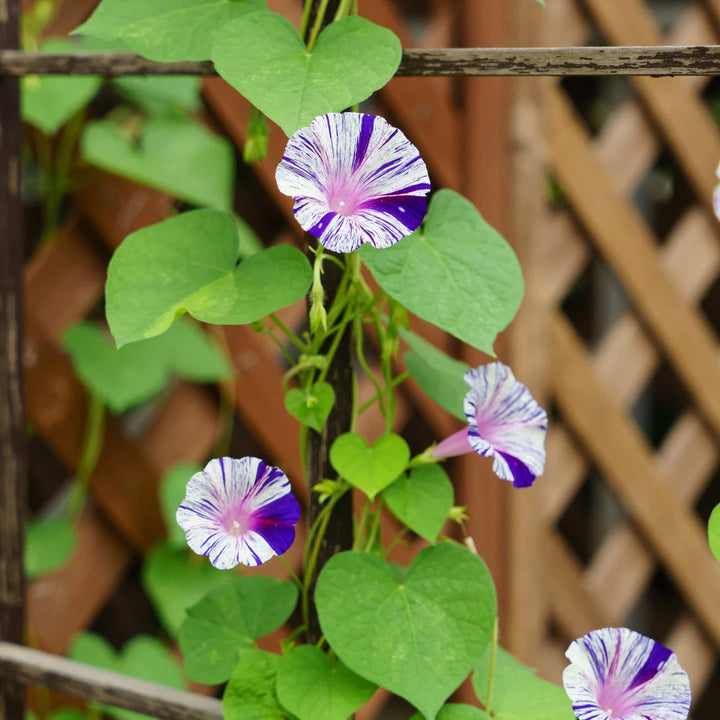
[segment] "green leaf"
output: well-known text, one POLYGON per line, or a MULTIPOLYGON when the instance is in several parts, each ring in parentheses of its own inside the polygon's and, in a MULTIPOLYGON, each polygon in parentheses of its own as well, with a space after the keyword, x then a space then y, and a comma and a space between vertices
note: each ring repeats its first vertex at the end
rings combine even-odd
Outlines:
POLYGON ((335 399, 335 395, 332 386, 325 382, 317 382, 307 391, 299 388, 295 388, 288 391, 285 396, 285 404, 287 411, 302 423, 320 433, 332 409, 335 399))
POLYGON ((276 13, 252 13, 226 24, 219 32, 211 54, 218 73, 261 111, 280 126, 288 136, 301 127, 308 125, 315 116, 331 112, 338 112, 365 99, 391 79, 399 65, 402 52, 399 40, 391 31, 360 17, 346 17, 325 27, 310 54, 296 28, 286 19, 276 13))
POLYGON ((337 438, 330 449, 330 461, 334 469, 352 485, 363 491, 371 500, 398 477, 406 467, 410 459, 410 450, 404 439, 395 434, 386 435, 377 440, 371 449, 365 439, 356 433, 345 433, 337 438))
MULTIPOLYGON (((168 544, 175 548, 187 550, 185 533, 176 522, 176 513, 179 506, 185 497, 187 484, 192 476, 203 468, 196 465, 187 463, 180 463, 169 468, 162 476, 159 486, 160 504, 168 535, 168 544)), ((200 565, 207 566, 203 561, 200 565)), ((224 577, 226 573, 219 573, 224 577)))
POLYGON ((71 556, 77 541, 76 531, 73 525, 61 518, 48 517, 36 519, 30 522, 27 528, 25 540, 24 559, 25 573, 30 579, 56 570, 63 566, 71 556))
MULTIPOLYGON (((495 660, 492 695, 490 705, 493 717, 497 720, 526 720, 531 717, 535 720, 576 720, 569 699, 563 688, 536 677, 532 669, 520 663, 502 648, 498 648, 495 660)), ((491 652, 489 648, 475 669, 472 681, 473 687, 478 697, 484 702, 487 697, 489 664, 491 652)))
POLYGON ((193 76, 162 76, 132 77, 128 76, 114 79, 113 84, 133 103, 150 115, 176 115, 195 112, 203 106, 200 97, 200 78, 193 76))
POLYGON ((376 684, 371 683, 352 672, 337 659, 332 660, 316 646, 297 646, 280 660, 277 676, 277 693, 281 704, 300 720, 345 720, 369 700, 377 688, 376 684))
POLYGON ((147 58, 162 62, 207 60, 217 31, 230 21, 247 13, 268 8, 263 0, 103 0, 88 20, 73 32, 103 39, 119 39, 135 52, 147 58))
POLYGON ((496 335, 513 319, 522 298, 523 281, 516 255, 500 234, 485 222, 472 203, 454 191, 443 189, 433 195, 423 227, 390 248, 376 249, 366 243, 360 249, 361 258, 370 269, 376 281, 386 292, 416 315, 434 324, 463 341, 491 355, 496 335))
POLYGON ((411 530, 434 544, 452 506, 454 496, 452 484, 443 469, 436 464, 430 465, 422 465, 412 469, 409 475, 403 475, 383 491, 383 497, 392 513, 411 530))
POLYGON ((708 535, 709 545, 712 552, 717 559, 720 560, 720 503, 713 510, 710 516, 708 524, 708 535))
POLYGON ((459 545, 444 543, 421 550, 402 578, 379 557, 365 553, 346 552, 333 556, 324 567, 317 582, 315 599, 322 630, 329 644, 343 662, 357 674, 405 698, 414 705, 430 720, 434 717, 447 697, 455 690, 481 657, 490 640, 496 616, 495 589, 486 566, 480 558, 459 545))
MULTIPOLYGON (((137 678, 183 690, 185 684, 179 664, 169 649, 156 638, 139 635, 127 642, 119 654, 101 637, 93 633, 82 633, 74 638, 68 654, 71 659, 137 678)), ((140 720, 149 716, 108 705, 97 704, 104 713, 117 720, 140 720)))
POLYGON ((230 211, 234 177, 234 152, 229 142, 188 117, 173 117, 153 117, 147 120, 138 139, 110 120, 95 121, 87 125, 81 138, 81 153, 84 160, 106 171, 167 192, 192 204, 230 211))
POLYGON ((106 309, 109 326, 118 346, 160 334, 169 328, 174 319, 187 312, 200 321, 221 324, 251 323, 302 298, 310 286, 313 274, 308 261, 301 251, 287 245, 277 245, 254 255, 238 265, 238 231, 231 215, 211 210, 195 210, 139 230, 129 235, 115 253, 109 264, 106 291, 106 309))
POLYGON ((85 385, 115 413, 121 413, 153 397, 167 386, 174 374, 199 382, 208 382, 228 377, 231 371, 219 348, 193 323, 183 320, 174 325, 162 336, 116 349, 108 336, 91 323, 80 323, 68 329, 64 338, 64 344, 72 359, 77 372, 85 385))
POLYGON ((181 627, 179 639, 184 656, 184 665, 187 676, 199 682, 214 684, 228 680, 239 658, 253 646, 255 640, 274 631, 286 621, 293 611, 297 602, 297 588, 293 583, 262 576, 247 576, 234 579, 234 584, 210 592, 199 602, 187 610, 187 618, 181 627))
POLYGON ((405 363, 411 375, 426 394, 450 413, 465 422, 466 417, 463 411, 463 400, 469 389, 463 378, 464 373, 469 369, 468 365, 450 357, 417 335, 400 327, 400 335, 412 349, 404 354, 405 363))
POLYGON ((234 576, 217 569, 186 549, 177 549, 167 544, 156 547, 145 559, 142 570, 143 587, 150 598, 164 627, 172 637, 177 637, 186 616, 186 610, 200 601, 209 591, 232 584, 234 576))
POLYGON ((279 705, 276 693, 276 675, 281 656, 255 649, 246 652, 240 659, 232 674, 223 696, 223 714, 225 720, 276 720, 287 717, 279 705))
MULTIPOLYGON (((102 80, 99 76, 25 75, 21 81, 21 111, 23 119, 47 135, 53 135, 78 112, 87 106, 102 85, 102 80)), ((45 43, 40 49, 42 53, 67 53, 76 51, 76 44, 62 39, 55 39, 45 43)))
MULTIPOLYGON (((482 710, 471 705, 450 703, 442 706, 437 716, 437 720, 489 720, 489 716, 482 710)), ((423 715, 420 713, 416 713, 409 720, 423 720, 423 715)))

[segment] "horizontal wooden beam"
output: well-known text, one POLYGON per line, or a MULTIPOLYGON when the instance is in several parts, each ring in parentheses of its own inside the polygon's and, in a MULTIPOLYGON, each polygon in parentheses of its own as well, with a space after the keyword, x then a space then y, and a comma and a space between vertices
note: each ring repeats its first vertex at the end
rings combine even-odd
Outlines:
MULTIPOLYGON (((651 46, 647 47, 615 46, 607 47, 522 48, 474 48, 406 49, 396 76, 506 76, 637 75, 660 76, 693 75, 720 75, 720 46, 651 46)), ((216 75, 211 61, 194 62, 157 63, 130 53, 102 53, 44 54, 6 50, 0 52, 0 75, 53 74, 94 74, 110 77, 129 75, 216 75)))
POLYGON ((90 666, 47 653, 6 642, 0 642, 0 678, 10 678, 15 682, 32 685, 40 685, 80 699, 104 703, 149 715, 166 720, 223 720, 222 701, 194 693, 186 692, 90 666))

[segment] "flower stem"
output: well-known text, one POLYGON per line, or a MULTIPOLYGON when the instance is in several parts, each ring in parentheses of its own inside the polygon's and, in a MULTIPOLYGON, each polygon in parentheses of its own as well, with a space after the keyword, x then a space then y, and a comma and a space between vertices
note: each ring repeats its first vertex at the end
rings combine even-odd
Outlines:
POLYGON ((492 715, 491 707, 494 679, 494 675, 498 643, 498 635, 499 631, 497 618, 496 617, 493 630, 490 661, 488 671, 488 682, 487 693, 485 703, 485 710, 488 715, 492 715))
POLYGON ((275 313, 270 313, 268 317, 275 325, 288 339, 295 347, 303 353, 307 351, 307 346, 279 319, 275 313))
POLYGON ((105 424, 105 408, 100 398, 92 392, 89 395, 87 418, 81 453, 70 503, 68 507, 68 515, 72 522, 77 518, 85 499, 91 477, 96 466, 102 448, 105 424))
POLYGON ((357 9, 353 1, 354 0, 341 0, 335 15, 333 19, 333 22, 337 21, 346 16, 352 11, 353 7, 355 7, 355 14, 357 14, 357 9))
POLYGON ((311 33, 307 43, 307 49, 308 53, 311 52, 322 27, 329 0, 321 0, 321 1, 311 33))

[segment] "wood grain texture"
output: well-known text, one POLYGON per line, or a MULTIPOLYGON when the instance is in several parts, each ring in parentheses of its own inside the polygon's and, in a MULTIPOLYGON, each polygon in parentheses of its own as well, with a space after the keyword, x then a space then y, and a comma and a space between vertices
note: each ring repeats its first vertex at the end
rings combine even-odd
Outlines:
POLYGON ((178 690, 104 670, 39 651, 0 641, 0 677, 14 679, 26 684, 38 684, 74 697, 86 700, 105 703, 168 720, 185 720, 190 717, 196 720, 223 720, 222 701, 178 690))

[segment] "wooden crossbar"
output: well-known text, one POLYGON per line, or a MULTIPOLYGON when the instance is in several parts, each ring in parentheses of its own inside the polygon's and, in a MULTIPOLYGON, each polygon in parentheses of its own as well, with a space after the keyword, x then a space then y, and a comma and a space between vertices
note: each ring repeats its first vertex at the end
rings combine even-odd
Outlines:
MULTIPOLYGON (((696 46, 624 46, 525 48, 465 48, 407 49, 403 51, 403 58, 396 75, 402 77, 461 76, 587 76, 632 75, 655 76, 720 75, 720 46, 700 45, 696 46)), ((96 53, 80 52, 68 54, 32 53, 10 50, 0 51, 0 75, 51 74, 95 74, 111 77, 127 75, 215 75, 214 65, 210 61, 194 62, 158 63, 130 53, 96 53)))

